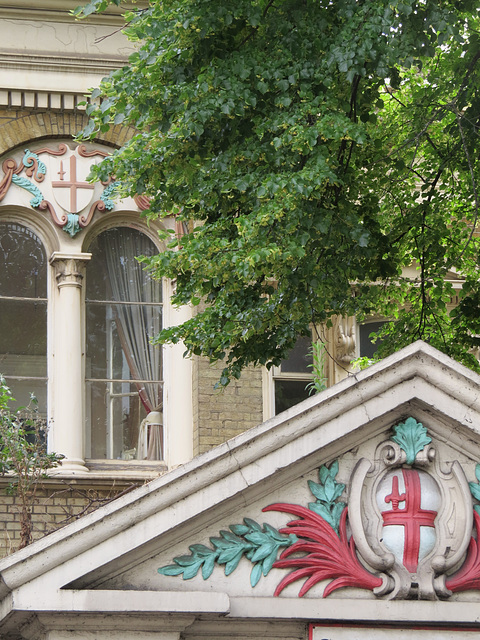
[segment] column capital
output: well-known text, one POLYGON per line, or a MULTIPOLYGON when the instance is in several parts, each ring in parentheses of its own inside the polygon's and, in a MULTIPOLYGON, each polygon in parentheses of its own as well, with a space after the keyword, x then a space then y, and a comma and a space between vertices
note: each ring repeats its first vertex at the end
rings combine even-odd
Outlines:
POLYGON ((92 254, 88 253, 81 253, 71 254, 59 252, 54 252, 51 256, 49 261, 54 269, 58 287, 67 286, 73 286, 81 289, 87 262, 91 259, 92 254))

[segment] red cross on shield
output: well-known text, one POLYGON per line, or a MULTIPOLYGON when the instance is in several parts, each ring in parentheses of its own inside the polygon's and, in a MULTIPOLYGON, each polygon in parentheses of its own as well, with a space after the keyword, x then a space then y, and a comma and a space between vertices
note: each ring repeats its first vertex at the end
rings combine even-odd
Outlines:
POLYGON ((435 480, 427 473, 413 469, 397 469, 387 473, 380 482, 377 491, 377 503, 383 519, 383 543, 410 572, 415 572, 420 561, 430 553, 435 546, 436 539, 435 528, 435 519, 441 504, 441 493, 435 480))
POLYGON ((59 170, 57 172, 59 179, 51 182, 55 199, 60 206, 66 211, 70 213, 78 213, 85 208, 89 204, 93 197, 94 185, 85 181, 85 179, 90 172, 91 160, 80 157, 73 154, 67 159, 61 159, 58 166, 59 170))

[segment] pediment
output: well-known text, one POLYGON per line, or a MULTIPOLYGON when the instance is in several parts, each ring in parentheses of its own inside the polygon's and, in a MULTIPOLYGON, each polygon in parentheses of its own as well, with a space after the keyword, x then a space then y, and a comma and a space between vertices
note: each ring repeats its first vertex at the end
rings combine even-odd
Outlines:
POLYGON ((452 444, 444 423, 431 414, 426 426, 410 416, 392 421, 386 429, 379 430, 332 458, 319 455, 315 469, 305 470, 298 477, 252 492, 246 490, 222 509, 220 514, 215 510, 192 519, 187 527, 180 527, 142 556, 125 554, 120 564, 112 562, 67 585, 75 589, 127 590, 172 592, 227 593, 230 598, 273 597, 317 599, 432 599, 448 597, 462 601, 480 601, 480 593, 465 592, 460 584, 455 586, 455 596, 449 593, 452 575, 465 558, 473 529, 473 504, 477 502, 471 494, 468 482, 478 485, 476 495, 480 496, 476 456, 452 444), (415 540, 407 540, 409 520, 423 519, 424 529, 417 528, 415 540), (449 561, 444 571, 438 565, 438 559, 431 561, 432 554, 449 561), (340 565, 331 571, 332 561, 340 565), (310 566, 305 560, 311 556, 310 566))
MULTIPOLYGON (((135 617, 142 611, 149 619, 175 616, 187 626, 200 618, 256 620, 366 620, 439 622, 437 604, 442 603, 441 617, 446 625, 475 621, 465 604, 480 601, 480 578, 465 570, 466 560, 479 562, 470 540, 475 531, 480 452, 480 377, 423 343, 417 343, 89 515, 0 562, 4 603, 16 593, 17 602, 29 603, 31 613, 57 604, 63 615, 93 615, 100 610, 135 617), (378 601, 388 601, 388 612, 379 611, 378 601), (408 523, 421 520, 416 528, 408 523)), ((12 604, 10 620, 16 611, 12 604)))

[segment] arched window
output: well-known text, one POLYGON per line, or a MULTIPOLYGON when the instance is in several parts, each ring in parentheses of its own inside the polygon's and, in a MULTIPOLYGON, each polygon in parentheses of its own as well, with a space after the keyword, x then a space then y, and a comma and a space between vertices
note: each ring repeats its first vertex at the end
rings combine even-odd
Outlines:
POLYGON ((159 250, 147 236, 135 229, 119 226, 98 235, 88 249, 92 256, 86 270, 86 375, 87 457, 95 459, 120 459, 125 460, 142 459, 157 460, 163 458, 162 411, 163 407, 162 350, 149 342, 160 331, 162 324, 162 284, 149 276, 135 257, 143 255, 153 255, 159 250))
POLYGON ((47 262, 45 250, 39 238, 29 228, 16 223, 0 221, 0 373, 4 375, 18 406, 26 406, 29 402, 31 393, 35 395, 38 401, 38 408, 41 415, 46 416, 47 406, 47 262))

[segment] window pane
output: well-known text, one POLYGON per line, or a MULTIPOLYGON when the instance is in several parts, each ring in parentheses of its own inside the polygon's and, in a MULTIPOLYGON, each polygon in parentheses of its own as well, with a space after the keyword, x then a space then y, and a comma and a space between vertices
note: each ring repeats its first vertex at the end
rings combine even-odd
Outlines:
POLYGON ((371 334, 378 331, 385 323, 385 321, 378 321, 360 325, 359 330, 359 342, 360 356, 371 358, 374 357, 382 341, 383 340, 377 339, 374 343, 370 337, 371 334))
MULTIPOLYGON (((157 305, 143 305, 139 304, 129 305, 87 302, 87 360, 89 364, 87 378, 98 378, 121 379, 129 378, 132 371, 137 373, 134 379, 144 379, 161 380, 161 349, 152 347, 150 340, 158 334, 162 325, 162 307, 157 305), (142 327, 142 341, 135 336, 134 327, 142 327), (142 371, 145 375, 140 375, 142 371)), ((158 400, 153 404, 158 405, 158 400)))
POLYGON ((115 382, 95 382, 91 381, 86 384, 87 392, 87 404, 91 409, 92 418, 89 425, 91 446, 90 456, 97 459, 109 458, 114 459, 131 460, 136 459, 139 447, 140 425, 147 414, 139 396, 136 384, 115 382))
POLYGON ((87 268, 86 297, 87 358, 86 371, 89 391, 87 425, 91 437, 87 449, 91 458, 110 458, 131 459, 139 456, 138 439, 142 420, 150 411, 162 409, 163 401, 162 366, 162 350, 150 344, 151 338, 158 334, 162 326, 161 283, 150 278, 136 258, 140 255, 154 255, 158 248, 143 234, 131 228, 117 228, 101 233, 91 246, 92 258, 87 268))
POLYGON ((312 374, 312 370, 311 365, 313 364, 312 349, 312 341, 311 336, 298 338, 294 347, 287 355, 287 357, 281 362, 281 369, 282 373, 288 372, 312 374))
MULTIPOLYGON (((47 305, 46 301, 12 300, 0 298, 1 311, 0 316, 0 361, 2 361, 2 356, 8 354, 12 357, 7 360, 15 359, 20 360, 24 355, 41 356, 41 371, 38 375, 46 376, 46 319, 47 305)), ((24 375, 28 374, 25 370, 24 375)))
POLYGON ((309 392, 307 388, 309 381, 307 380, 298 381, 277 379, 275 382, 275 415, 293 406, 309 397, 309 392))
POLYGON ((47 286, 46 255, 42 243, 34 233, 25 227, 12 223, 0 223, 0 263, 2 267, 0 278, 0 296, 8 296, 38 298, 47 298, 47 286))
POLYGON ((46 416, 47 344, 46 253, 38 237, 28 229, 20 225, 12 223, 0 223, 0 311, 0 372, 4 375, 16 401, 16 406, 26 406, 29 402, 31 393, 37 397, 40 415, 46 416))

